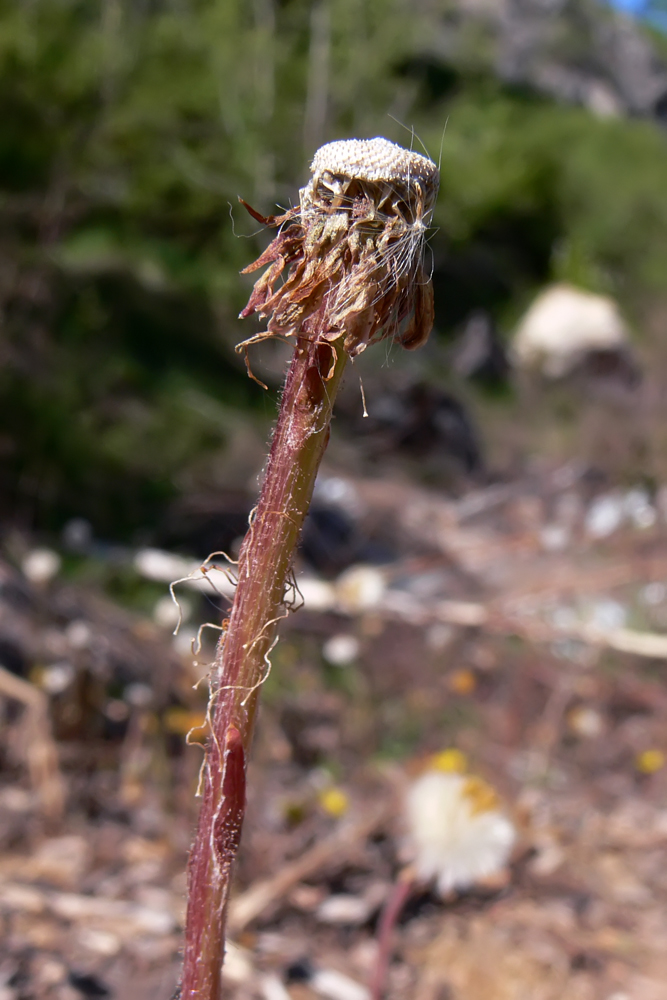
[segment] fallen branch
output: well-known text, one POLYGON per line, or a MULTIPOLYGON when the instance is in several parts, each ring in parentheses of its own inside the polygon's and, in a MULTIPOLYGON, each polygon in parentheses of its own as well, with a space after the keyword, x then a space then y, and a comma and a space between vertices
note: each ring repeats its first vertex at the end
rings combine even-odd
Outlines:
POLYGON ((38 796, 43 814, 53 823, 62 819, 65 801, 65 787, 59 766, 57 749, 52 735, 47 696, 31 683, 15 675, 0 665, 0 694, 21 704, 26 708, 22 724, 26 761, 31 783, 38 796))

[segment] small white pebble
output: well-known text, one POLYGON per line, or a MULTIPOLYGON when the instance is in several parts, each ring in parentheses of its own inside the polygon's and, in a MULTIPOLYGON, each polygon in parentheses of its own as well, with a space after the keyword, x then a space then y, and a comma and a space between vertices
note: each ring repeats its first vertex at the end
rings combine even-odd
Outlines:
POLYGON ((53 696, 60 694, 69 688, 75 679, 76 673, 74 666, 68 662, 64 661, 47 666, 42 673, 41 682, 42 688, 49 694, 53 696))
POLYGON ((235 590, 234 585, 230 580, 228 568, 204 563, 199 560, 191 559, 169 552, 152 548, 145 548, 137 551, 134 558, 134 568, 138 575, 155 582, 172 583, 179 581, 191 589, 233 597, 235 590))
POLYGON ((325 899, 317 909, 317 918, 321 923, 336 925, 359 925, 366 922, 373 908, 372 902, 364 898, 347 894, 336 894, 325 899))
POLYGON ((603 733, 605 726, 604 718, 600 712, 594 708, 587 706, 581 706, 572 710, 568 716, 568 722, 571 729, 577 735, 586 738, 592 739, 598 737, 603 733))
POLYGON ((173 638, 172 642, 174 648, 178 654, 185 657, 193 655, 193 643, 196 637, 187 631, 179 631, 173 638))
POLYGON ((2 808, 12 812, 20 813, 29 812, 32 808, 34 804, 34 796, 26 790, 10 786, 2 790, 0 794, 0 804, 2 808))
POLYGON ((11 884, 0 888, 0 902, 4 909, 21 911, 25 913, 38 914, 43 913, 45 906, 44 894, 40 891, 25 885, 11 884))
POLYGON ((225 947, 225 955, 223 967, 223 979, 229 982, 239 984, 248 982, 253 977, 253 967, 251 961, 251 953, 246 949, 232 941, 227 940, 225 947))
POLYGON ((67 976, 67 967, 61 962, 52 958, 46 958, 38 969, 36 978, 41 986, 47 987, 55 985, 64 981, 67 976))
POLYGON ((566 526, 558 524, 548 524, 543 527, 540 533, 540 544, 545 551, 554 552, 562 551, 566 549, 571 539, 570 531, 566 526))
POLYGON ((443 652, 452 642, 456 634, 455 629, 450 625, 442 623, 436 623, 427 629, 425 637, 428 648, 434 652, 443 652))
POLYGON ((267 975, 262 977, 259 983, 259 990, 263 1000, 291 1000, 290 994, 279 978, 273 975, 267 975))
POLYGON ((81 619, 75 619, 65 628, 65 636, 70 646, 74 649, 82 649, 86 648, 90 645, 93 635, 90 625, 85 621, 81 619))
POLYGON ((107 957, 115 956, 121 949, 121 942, 117 935, 109 932, 83 928, 78 935, 78 940, 81 945, 89 951, 107 957))
POLYGON ((329 969, 316 971, 310 980, 309 985, 313 991, 328 1000, 370 1000, 370 993, 366 988, 342 973, 329 969))
POLYGON ((611 493, 597 498, 591 503, 585 518, 585 529, 587 534, 594 539, 606 538, 620 528, 623 522, 625 513, 623 499, 619 494, 611 493))
POLYGON ((133 913, 133 917, 139 930, 151 935, 162 936, 173 932, 176 923, 172 914, 165 909, 157 910, 144 907, 135 907, 133 913))
POLYGON ((594 603, 591 608, 588 616, 590 623, 595 627, 604 630, 610 630, 622 628, 625 626, 627 619, 627 610, 625 606, 619 602, 611 599, 602 599, 594 603))
POLYGON ((357 491, 353 485, 343 478, 337 477, 330 477, 319 475, 316 481, 312 499, 322 504, 328 504, 338 507, 353 517, 359 513, 360 504, 357 491))
POLYGON ((386 587, 383 573, 376 567, 365 565, 357 565, 351 567, 340 575, 335 584, 336 597, 342 609, 351 614, 359 613, 377 607, 384 595, 386 587))
POLYGON ((298 582, 299 592, 304 602, 304 606, 307 611, 323 611, 328 610, 334 605, 334 591, 331 585, 325 581, 312 577, 299 577, 298 582))
POLYGON ((192 603, 180 595, 178 599, 178 607, 169 595, 165 595, 156 602, 153 611, 153 619, 160 626, 171 631, 178 627, 179 621, 182 623, 188 621, 192 614, 192 603))
POLYGON ((185 558, 169 552, 152 548, 145 548, 137 551, 134 560, 135 571, 141 576, 152 581, 169 583, 199 570, 201 564, 195 560, 185 558))
POLYGON ((129 717, 129 707, 123 700, 117 699, 110 699, 107 703, 104 709, 104 714, 111 722, 123 722, 129 717))
POLYGON ((62 561, 57 552, 46 548, 39 548, 31 551, 24 558, 21 565, 22 572, 31 583, 38 585, 47 583, 55 577, 60 570, 62 561))
POLYGON ((145 708, 150 705, 153 699, 153 690, 148 684, 137 682, 129 684, 124 690, 123 697, 127 703, 136 708, 145 708))
POLYGON ((360 644, 357 638, 352 635, 343 633, 340 633, 331 637, 324 643, 322 651, 325 659, 331 664, 337 666, 346 666, 353 662, 359 655, 360 644))

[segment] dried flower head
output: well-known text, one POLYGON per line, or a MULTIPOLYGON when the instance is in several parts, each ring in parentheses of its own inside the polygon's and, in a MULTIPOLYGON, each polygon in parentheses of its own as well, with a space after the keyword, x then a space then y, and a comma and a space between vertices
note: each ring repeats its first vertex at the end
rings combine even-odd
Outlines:
POLYGON ((264 338, 302 336, 330 343, 344 336, 344 349, 354 357, 374 341, 390 337, 412 350, 426 341, 433 324, 433 296, 431 280, 424 268, 424 244, 438 191, 439 169, 431 160, 381 138, 332 142, 318 149, 311 165, 311 180, 300 192, 300 205, 281 216, 264 218, 249 209, 258 220, 279 230, 269 247, 244 273, 269 266, 256 284, 241 318, 256 313, 267 320, 266 330, 239 345, 240 351, 264 338))
POLYGON ((505 867, 515 840, 515 829, 508 817, 503 813, 499 799, 494 789, 479 777, 458 773, 450 768, 440 769, 436 758, 434 765, 410 785, 405 802, 405 820, 408 833, 407 845, 417 878, 424 881, 435 880, 439 892, 444 895, 455 889, 466 889, 480 879, 496 873, 505 867))

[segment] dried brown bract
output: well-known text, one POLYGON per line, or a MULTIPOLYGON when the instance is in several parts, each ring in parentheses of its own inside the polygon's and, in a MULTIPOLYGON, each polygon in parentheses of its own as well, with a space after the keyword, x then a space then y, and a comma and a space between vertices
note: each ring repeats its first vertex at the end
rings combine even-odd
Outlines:
POLYGON ((423 345, 433 325, 433 294, 430 276, 424 269, 424 244, 438 191, 439 177, 438 167, 429 159, 381 138, 332 142, 319 149, 313 158, 310 183, 300 191, 300 206, 277 217, 264 218, 251 211, 263 224, 278 227, 278 234, 264 253, 244 273, 269 267, 257 281, 241 318, 257 313, 267 319, 266 330, 241 343, 237 350, 246 351, 249 345, 271 337, 306 336, 331 343, 344 335, 344 349, 353 357, 375 341, 391 337, 410 350, 423 345))

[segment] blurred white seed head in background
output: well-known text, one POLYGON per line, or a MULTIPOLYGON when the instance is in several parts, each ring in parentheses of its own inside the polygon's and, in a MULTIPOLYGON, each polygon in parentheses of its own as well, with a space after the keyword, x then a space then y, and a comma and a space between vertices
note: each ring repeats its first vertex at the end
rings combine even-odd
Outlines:
POLYGON ((48 548, 36 548, 27 553, 21 562, 21 568, 24 575, 32 584, 41 585, 50 582, 60 571, 62 560, 58 553, 48 548))
POLYGON ((468 888, 476 882, 500 872, 506 865, 516 838, 515 827, 503 810, 496 792, 481 778, 457 772, 449 766, 457 762, 447 759, 449 751, 434 758, 434 765, 411 784, 405 798, 404 818, 407 831, 406 848, 418 879, 425 882, 435 881, 438 890, 443 896, 454 890, 468 888), (439 769, 439 762, 445 763, 445 769, 439 769))

